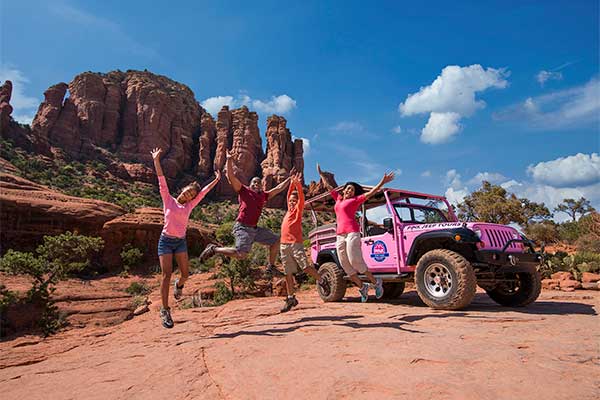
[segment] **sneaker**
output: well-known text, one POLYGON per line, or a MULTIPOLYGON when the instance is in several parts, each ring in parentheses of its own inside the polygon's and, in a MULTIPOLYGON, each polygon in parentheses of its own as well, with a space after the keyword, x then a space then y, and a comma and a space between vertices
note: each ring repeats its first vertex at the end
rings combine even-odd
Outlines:
POLYGON ((162 322, 163 327, 168 328, 173 328, 174 324, 170 313, 170 309, 161 308, 160 313, 160 315, 162 322))
POLYGON ((383 282, 381 278, 376 278, 376 282, 377 282, 375 286, 375 291, 376 299, 381 299, 384 293, 383 284, 383 282))
POLYGON ((285 275, 285 274, 276 268, 274 264, 269 264, 267 267, 266 271, 265 271, 267 275, 271 276, 275 276, 284 277, 285 275))
POLYGON ((174 283, 174 287, 173 294, 175 299, 178 300, 182 297, 182 293, 183 285, 181 286, 178 285, 179 281, 179 279, 175 279, 174 283))
POLYGON ((211 243, 212 244, 208 244, 201 254, 200 253, 199 260, 201 262, 203 262, 215 255, 215 250, 217 246, 216 245, 211 243))
POLYGON ((289 311, 293 308, 293 307, 298 305, 298 302, 295 296, 288 296, 286 300, 285 305, 282 307, 281 312, 282 313, 289 311))
POLYGON ((367 302, 368 298, 368 292, 370 285, 367 283, 363 283, 363 286, 359 290, 361 297, 361 302, 367 302))

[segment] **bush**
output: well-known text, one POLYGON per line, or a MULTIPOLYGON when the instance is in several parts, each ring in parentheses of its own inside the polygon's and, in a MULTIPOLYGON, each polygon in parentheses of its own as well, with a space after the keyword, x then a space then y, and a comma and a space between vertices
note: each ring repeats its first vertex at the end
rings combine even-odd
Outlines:
POLYGON ((198 258, 194 258, 189 261, 190 267, 190 271, 193 273, 204 273, 208 272, 214 268, 216 263, 217 258, 213 258, 209 259, 204 262, 200 262, 198 258))
POLYGON ((216 229, 215 233, 217 241, 226 246, 234 244, 235 240, 232 231, 234 223, 232 222, 227 222, 222 224, 216 229))
POLYGON ((558 225, 558 234, 560 240, 571 244, 575 242, 578 238, 580 234, 579 226, 577 222, 568 221, 558 225))
POLYGON ((538 243, 544 242, 545 243, 555 243, 558 239, 558 232, 557 228, 555 224, 551 222, 543 222, 541 223, 535 223, 531 224, 526 227, 525 232, 528 238, 538 243))
POLYGON ((49 335, 59 329, 63 325, 59 317, 58 310, 51 298, 51 294, 55 291, 54 285, 59 281, 65 279, 74 272, 79 272, 89 266, 92 255, 103 247, 103 239, 74 234, 69 232, 56 236, 44 236, 42 244, 36 250, 37 256, 29 252, 25 253, 9 249, 5 255, 0 259, 0 270, 12 274, 23 274, 31 276, 33 280, 32 287, 27 293, 27 302, 42 304, 44 311, 39 325, 45 335, 49 335))
POLYGON ((123 270, 124 273, 127 274, 131 268, 137 265, 142 261, 144 254, 140 249, 134 247, 129 243, 124 245, 120 254, 121 260, 122 260, 123 270))
POLYGON ((576 244, 577 250, 581 252, 587 252, 600 253, 600 237, 593 233, 589 233, 582 236, 577 239, 576 244))
POLYGON ((138 281, 140 282, 132 282, 129 287, 127 287, 124 291, 133 296, 140 296, 145 295, 151 292, 151 290, 149 286, 144 282, 142 281, 138 281))
POLYGON ((222 281, 218 281, 215 285, 215 290, 213 300, 214 305, 217 306, 224 304, 233 299, 233 293, 227 288, 226 284, 222 281))
POLYGON ((239 285, 242 291, 250 290, 255 288, 254 273, 254 269, 252 266, 251 260, 247 259, 240 260, 236 259, 232 259, 229 263, 223 265, 219 274, 221 278, 228 279, 229 287, 232 296, 235 295, 235 287, 239 285))

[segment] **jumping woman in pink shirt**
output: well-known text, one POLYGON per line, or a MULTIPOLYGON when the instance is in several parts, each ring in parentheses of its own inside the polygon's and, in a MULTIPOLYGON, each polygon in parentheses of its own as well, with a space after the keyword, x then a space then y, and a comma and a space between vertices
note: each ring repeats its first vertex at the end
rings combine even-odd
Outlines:
POLYGON ((368 298, 368 292, 370 285, 362 282, 357 273, 364 274, 375 288, 376 299, 383 296, 382 280, 375 278, 368 268, 362 257, 360 228, 355 216, 358 209, 364 202, 379 191, 382 186, 394 179, 394 173, 385 173, 379 183, 368 192, 364 193, 363 187, 354 182, 347 182, 344 186, 341 196, 334 188, 329 185, 323 175, 319 165, 317 163, 317 169, 323 181, 329 190, 335 202, 334 210, 336 215, 336 249, 339 262, 351 281, 359 287, 362 302, 366 302, 368 298))
POLYGON ((193 209, 219 181, 221 177, 220 171, 215 171, 215 179, 203 188, 196 182, 184 187, 178 197, 174 198, 170 195, 166 180, 164 176, 160 162, 161 148, 155 148, 151 153, 158 178, 160 194, 163 202, 164 226, 158 244, 158 253, 162 272, 161 289, 162 306, 160 312, 162 323, 165 328, 172 328, 174 324, 170 314, 170 309, 168 304, 169 290, 174 256, 181 272, 181 277, 174 282, 174 296, 177 300, 181 297, 184 284, 189 274, 189 266, 186 239, 186 233, 189 217, 193 209))

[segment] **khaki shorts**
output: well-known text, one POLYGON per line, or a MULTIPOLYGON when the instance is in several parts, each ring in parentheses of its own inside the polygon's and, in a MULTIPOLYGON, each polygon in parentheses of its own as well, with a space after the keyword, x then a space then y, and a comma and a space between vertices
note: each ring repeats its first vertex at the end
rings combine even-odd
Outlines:
POLYGON ((304 247, 302 243, 280 243, 280 254, 282 263, 286 274, 293 274, 299 272, 298 268, 299 266, 301 270, 305 270, 308 266, 308 262, 304 247))
POLYGON ((367 270, 367 266, 362 256, 360 232, 352 232, 350 233, 337 235, 336 240, 336 247, 338 258, 344 271, 349 276, 359 273, 364 274, 367 270))

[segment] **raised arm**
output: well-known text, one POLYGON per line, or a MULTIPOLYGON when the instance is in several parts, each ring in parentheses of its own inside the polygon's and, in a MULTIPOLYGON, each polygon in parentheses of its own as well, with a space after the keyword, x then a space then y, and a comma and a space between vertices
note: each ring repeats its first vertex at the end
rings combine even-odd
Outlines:
POLYGON ((394 178, 394 173, 392 172, 390 173, 385 173, 379 183, 369 191, 370 192, 365 193, 365 198, 368 199, 378 192, 385 184, 393 180, 394 178))
POLYGON ((291 183, 290 187, 294 186, 298 194, 298 206, 297 206, 300 212, 302 212, 304 208, 305 200, 305 199, 301 182, 301 174, 299 173, 298 172, 292 180, 292 185, 291 183))
POLYGON ((158 177, 165 175, 163 173, 163 171, 160 162, 160 156, 162 152, 162 148, 154 148, 151 152, 155 169, 158 177))
POLYGON ((189 207, 194 208, 206 195, 208 193, 215 187, 220 180, 221 178, 221 173, 219 170, 215 171, 215 179, 213 180, 205 186, 202 189, 196 196, 196 197, 187 204, 186 207, 189 207))
POLYGON ((287 178, 282 182, 278 185, 271 189, 265 192, 267 195, 269 200, 275 196, 285 189, 285 188, 290 182, 292 176, 290 176, 287 178))
POLYGON ((242 184, 238 178, 235 175, 233 171, 233 156, 229 151, 225 154, 227 155, 226 162, 226 175, 229 182, 235 191, 238 192, 241 190, 242 184))

